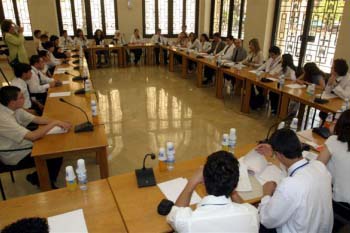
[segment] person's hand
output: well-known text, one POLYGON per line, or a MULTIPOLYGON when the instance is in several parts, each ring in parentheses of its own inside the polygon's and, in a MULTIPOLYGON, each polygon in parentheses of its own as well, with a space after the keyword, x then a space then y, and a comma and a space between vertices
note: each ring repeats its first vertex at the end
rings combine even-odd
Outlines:
POLYGON ((62 86, 63 83, 59 80, 55 80, 55 86, 57 87, 58 86, 62 86))
POLYGON ((328 81, 328 85, 334 85, 336 81, 336 74, 331 73, 331 75, 328 81))
POLYGON ((72 125, 68 122, 58 121, 59 120, 55 121, 55 125, 60 127, 66 130, 69 130, 70 129, 72 125))
POLYGON ((256 148, 255 150, 259 153, 265 156, 270 156, 274 153, 273 152, 271 145, 270 145, 266 143, 262 144, 259 144, 256 148))
POLYGON ((231 200, 234 202, 239 204, 244 202, 244 201, 238 193, 237 191, 233 191, 233 193, 231 195, 231 200))
POLYGON ((24 29, 23 27, 18 27, 18 33, 21 34, 23 33, 24 29))
POLYGON ((204 180, 203 175, 203 167, 200 167, 194 174, 191 178, 190 177, 189 183, 192 187, 196 187, 198 184, 203 183, 204 180))
POLYGON ((266 182, 263 186, 263 196, 269 195, 267 196, 272 196, 275 191, 277 186, 276 182, 272 181, 270 181, 266 182))
POLYGON ((49 83, 50 88, 57 86, 56 85, 56 81, 55 80, 49 83))

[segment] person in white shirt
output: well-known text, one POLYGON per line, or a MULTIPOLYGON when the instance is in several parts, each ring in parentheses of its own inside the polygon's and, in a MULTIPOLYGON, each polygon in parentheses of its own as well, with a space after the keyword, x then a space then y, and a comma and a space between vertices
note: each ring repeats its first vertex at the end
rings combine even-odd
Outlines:
POLYGON ((226 40, 226 45, 224 49, 219 53, 215 56, 221 56, 221 59, 224 60, 231 60, 233 56, 233 52, 235 48, 234 40, 235 42, 235 40, 232 35, 229 35, 226 40))
POLYGON ((344 218, 348 221, 350 221, 350 184, 349 186, 350 168, 350 110, 347 110, 341 114, 335 125, 333 135, 328 138, 325 143, 325 146, 318 157, 318 159, 325 164, 332 175, 333 193, 333 205, 334 213, 344 218))
POLYGON ((309 161, 303 158, 301 144, 295 132, 289 129, 282 129, 275 132, 271 137, 268 144, 259 144, 256 150, 261 154, 265 156, 276 156, 280 163, 287 169, 288 177, 284 178, 278 185, 272 181, 266 182, 263 186, 263 196, 259 208, 260 221, 262 225, 261 228, 276 228, 277 233, 331 233, 333 226, 332 195, 331 184, 332 177, 323 163, 316 160, 309 161))
POLYGON ((40 41, 38 49, 38 51, 44 50, 45 48, 44 49, 43 44, 49 41, 49 38, 47 34, 42 34, 40 37, 40 41))
POLYGON ((44 63, 45 63, 44 67, 42 71, 42 73, 51 78, 52 78, 55 69, 55 65, 52 63, 51 62, 50 57, 48 51, 44 50, 41 51, 40 50, 38 54, 40 58, 42 58, 44 63))
POLYGON ((187 44, 187 48, 190 49, 195 50, 199 52, 201 48, 201 46, 200 42, 197 38, 197 35, 195 33, 191 32, 189 35, 189 39, 187 44))
POLYGON ((67 30, 63 30, 60 38, 59 39, 59 47, 63 48, 65 50, 72 48, 74 46, 74 42, 72 38, 69 35, 68 37, 68 33, 67 30))
MULTIPOLYGON (((31 155, 31 149, 33 142, 43 137, 53 128, 57 126, 67 130, 71 127, 70 123, 54 120, 33 115, 23 110, 24 99, 23 94, 19 88, 14 86, 5 86, 0 89, 0 159, 3 164, 13 166, 17 169, 22 169, 35 167, 34 159, 31 155), (43 126, 33 131, 26 129, 26 125, 33 123, 43 126)), ((57 188, 54 184, 57 178, 62 162, 62 158, 55 158, 47 160, 48 171, 52 186, 52 188, 57 188)), ((27 175, 27 180, 34 185, 39 185, 38 178, 36 171, 34 173, 27 175)))
POLYGON ((125 35, 120 32, 120 30, 116 30, 115 33, 115 34, 111 42, 111 44, 116 45, 123 45, 127 44, 126 40, 125 39, 125 35))
POLYGON ((31 79, 32 75, 32 67, 28 64, 23 63, 19 63, 14 67, 14 71, 16 78, 11 81, 11 85, 20 88, 22 93, 23 93, 24 99, 24 103, 23 108, 30 113, 34 115, 42 115, 43 107, 43 105, 38 102, 34 97, 32 100, 30 93, 28 85, 26 81, 31 79))
MULTIPOLYGON (((168 42, 166 38, 162 35, 161 34, 161 29, 157 29, 156 32, 157 33, 153 35, 151 39, 152 42, 157 45, 167 45, 168 42)), ((155 46, 154 50, 155 54, 156 64, 159 65, 160 63, 159 58, 160 52, 160 48, 157 46, 155 46)), ((164 65, 166 65, 168 64, 167 59, 167 50, 165 49, 163 49, 163 53, 164 65)))
POLYGON ((272 46, 269 50, 269 59, 262 65, 256 70, 261 71, 265 71, 265 72, 270 74, 273 75, 277 74, 280 71, 281 67, 281 52, 280 48, 276 46, 272 46))
POLYGON ((211 48, 211 41, 210 43, 209 38, 207 34, 203 33, 202 35, 201 33, 200 40, 200 48, 199 52, 204 53, 208 53, 211 48))
POLYGON ((88 40, 84 35, 84 33, 82 29, 77 29, 76 34, 74 38, 74 43, 75 47, 80 47, 81 45, 84 49, 85 48, 89 45, 89 41, 88 40))
POLYGON ((44 49, 47 51, 50 59, 50 62, 51 66, 56 66, 62 64, 62 60, 58 58, 55 57, 53 53, 55 49, 54 44, 53 42, 49 41, 43 44, 44 49))
POLYGON ((245 60, 242 61, 243 64, 246 65, 254 67, 260 67, 263 63, 264 59, 259 43, 258 39, 254 38, 249 41, 249 51, 248 55, 245 60))
POLYGON ((259 221, 258 212, 256 208, 248 203, 244 203, 240 196, 235 190, 237 186, 239 178, 239 164, 237 160, 231 153, 224 151, 219 151, 209 155, 203 169, 199 169, 188 182, 184 189, 178 198, 167 217, 167 222, 172 226, 175 231, 180 233, 185 232, 233 232, 257 233, 259 230, 259 221), (204 197, 193 211, 189 205, 192 195, 198 184, 204 183, 205 188, 208 195, 204 197))
MULTIPOLYGON (((143 42, 142 34, 141 36, 138 29, 134 29, 134 32, 132 36, 131 35, 130 44, 144 43, 143 42)), ((134 64, 137 65, 142 55, 142 49, 130 49, 130 52, 134 53, 134 64)))
POLYGON ((326 88, 326 92, 329 93, 333 93, 343 99, 350 99, 350 76, 348 73, 348 66, 347 62, 343 59, 334 59, 331 71, 331 76, 328 81, 326 88))

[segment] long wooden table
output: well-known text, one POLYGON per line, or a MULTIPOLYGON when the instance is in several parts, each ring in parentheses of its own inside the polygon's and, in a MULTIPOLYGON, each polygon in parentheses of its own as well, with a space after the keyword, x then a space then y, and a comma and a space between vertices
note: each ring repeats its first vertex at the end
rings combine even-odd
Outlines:
POLYGON ((87 191, 82 191, 78 188, 74 191, 70 191, 65 188, 22 197, 0 202, 0 229, 7 225, 12 223, 22 218, 31 217, 41 217, 46 218, 52 216, 79 209, 83 209, 84 216, 86 221, 88 231, 91 233, 95 232, 98 233, 104 232, 105 233, 127 232, 107 180, 106 179, 88 183, 87 191))
MULTIPOLYGON (((91 108, 91 98, 95 98, 93 94, 89 97, 84 95, 74 95, 73 91, 83 87, 82 82, 75 82, 71 81, 72 77, 71 75, 63 74, 56 74, 53 78, 63 81, 70 81, 69 85, 62 85, 62 86, 49 89, 48 94, 55 92, 63 92, 68 91, 73 93, 68 97, 62 97, 67 101, 82 108, 87 114, 90 121, 94 123, 94 132, 74 133, 74 125, 79 124, 86 121, 84 114, 77 109, 65 103, 59 101, 60 98, 56 97, 47 97, 43 115, 45 117, 70 122, 73 126, 71 130, 67 133, 62 134, 48 135, 34 142, 32 153, 32 155, 35 161, 40 183, 40 187, 42 191, 51 190, 51 185, 46 160, 52 158, 70 156, 74 151, 74 154, 82 154, 88 152, 95 152, 100 166, 100 172, 101 178, 107 178, 109 174, 107 158, 107 147, 108 145, 104 125, 100 124, 97 119, 92 119, 91 108)), ((69 67, 69 64, 59 66, 62 67, 69 67)), ((78 76, 78 72, 73 70, 69 72, 71 73, 75 72, 78 76)))
MULTIPOLYGON (((166 223, 165 217, 161 216, 157 213, 157 207, 160 201, 165 197, 157 186, 142 188, 138 188, 134 171, 116 176, 109 177, 108 180, 117 203, 128 232, 171 232, 172 230, 170 226, 166 223)), ((173 171, 168 171, 160 172, 158 168, 154 168, 154 171, 157 183, 159 183, 179 177, 190 178, 199 167, 205 164, 206 156, 202 156, 186 161, 176 163, 173 171)), ((254 192, 240 193, 245 201, 251 203, 255 203, 259 201, 262 195, 261 185, 254 185, 258 187, 254 192)), ((235 155, 239 157, 249 152, 255 145, 252 144, 235 149, 235 155)), ((199 185, 196 190, 201 197, 205 196, 206 192, 203 185, 199 185)))

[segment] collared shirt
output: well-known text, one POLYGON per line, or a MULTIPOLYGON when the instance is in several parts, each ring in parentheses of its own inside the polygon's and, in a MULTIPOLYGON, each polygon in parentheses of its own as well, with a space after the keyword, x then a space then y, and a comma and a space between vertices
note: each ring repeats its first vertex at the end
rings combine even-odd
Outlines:
POLYGON ((155 34, 154 34, 151 39, 152 42, 154 43, 163 44, 161 45, 166 45, 167 43, 167 38, 161 35, 155 34))
MULTIPOLYGON (((13 111, 0 103, 0 150, 4 150, 21 149, 28 148, 32 147, 32 142, 23 138, 30 131, 24 127, 28 125, 36 117, 22 109, 20 109, 13 111)), ((4 164, 9 165, 15 165, 27 155, 31 152, 31 148, 27 150, 25 150, 6 152, 0 152, 0 159, 4 164)))
POLYGON ((138 39, 137 37, 136 39, 136 36, 134 34, 131 36, 130 43, 139 43, 143 42, 143 38, 140 34, 138 39))
POLYGON ((196 38, 194 42, 193 42, 189 40, 187 44, 187 48, 190 49, 197 49, 197 51, 200 51, 201 47, 200 41, 197 39, 196 38))
POLYGON ((19 78, 16 78, 11 81, 11 85, 20 88, 22 93, 23 93, 25 101, 24 102, 23 108, 26 109, 27 109, 31 108, 32 104, 30 97, 29 88, 27 84, 23 79, 19 78))
POLYGON ((210 195, 203 198, 194 211, 189 207, 181 207, 173 206, 171 212, 168 214, 167 219, 168 223, 172 226, 175 231, 180 232, 234 232, 257 233, 259 230, 259 220, 257 208, 249 204, 240 204, 232 202, 231 199, 224 196, 217 197, 212 195, 210 195))
POLYGON ((233 43, 230 45, 226 45, 224 49, 218 54, 221 55, 222 55, 222 59, 225 60, 231 60, 233 55, 233 50, 234 52, 235 45, 233 43))
POLYGON ((246 50, 242 47, 235 47, 233 51, 232 59, 231 60, 235 62, 240 62, 244 60, 247 56, 247 54, 246 50))
POLYGON ((278 74, 281 68, 281 56, 276 57, 278 58, 272 59, 274 58, 269 58, 266 62, 257 69, 258 70, 262 71, 263 70, 268 73, 272 75, 274 74, 278 74))
POLYGON ((333 224, 332 196, 331 183, 331 176, 324 164, 317 160, 308 162, 307 160, 302 159, 291 166, 288 170, 288 177, 284 178, 281 183, 277 186, 273 196, 263 196, 259 207, 261 223, 268 228, 276 228, 278 233, 328 233, 332 232, 333 224))
POLYGON ((350 187, 349 183, 350 171, 350 153, 348 150, 348 143, 339 141, 336 135, 333 135, 328 138, 325 143, 326 146, 331 155, 331 157, 327 165, 327 167, 332 175, 333 191, 333 200, 339 202, 345 202, 350 204, 350 187))
POLYGON ((208 53, 211 49, 211 45, 212 46, 210 42, 208 41, 203 42, 205 43, 201 43, 201 47, 200 52, 208 53))
POLYGON ((87 40, 85 37, 83 39, 79 37, 74 37, 74 45, 77 46, 83 46, 81 47, 88 46, 89 44, 88 38, 87 40))
POLYGON ((332 92, 338 96, 343 99, 350 98, 350 74, 348 74, 344 76, 339 76, 336 78, 336 82, 332 85, 327 85, 326 90, 328 93, 332 92))
POLYGON ((32 75, 31 79, 27 80, 27 83, 29 87, 29 91, 32 93, 43 93, 47 92, 48 88, 51 86, 48 84, 54 80, 48 77, 40 71, 38 70, 33 66, 32 67, 32 75))
POLYGON ((73 39, 69 36, 66 38, 62 36, 59 39, 59 47, 61 47, 65 49, 74 45, 74 43, 73 39))
POLYGON ((248 63, 252 64, 256 67, 260 67, 263 63, 264 59, 264 57, 261 50, 257 54, 250 52, 246 58, 246 59, 241 62, 244 63, 248 63))

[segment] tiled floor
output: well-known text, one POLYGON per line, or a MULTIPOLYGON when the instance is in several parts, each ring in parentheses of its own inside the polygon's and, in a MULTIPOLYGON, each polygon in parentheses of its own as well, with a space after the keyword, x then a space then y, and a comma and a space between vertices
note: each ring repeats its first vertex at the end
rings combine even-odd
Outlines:
MULTIPOLYGON (((196 88, 195 83, 195 74, 190 75, 188 79, 182 79, 180 69, 173 73, 168 72, 168 69, 162 66, 141 66, 121 69, 114 67, 91 71, 95 88, 98 90, 100 115, 106 125, 106 131, 109 143, 109 162, 110 176, 131 171, 142 166, 142 160, 145 153, 150 152, 155 152, 168 141, 174 141, 177 160, 185 160, 200 155, 206 155, 220 149, 221 138, 222 134, 228 132, 231 127, 237 128, 238 146, 254 142, 265 137, 267 129, 276 119, 268 117, 265 112, 253 112, 247 115, 240 112, 240 98, 236 96, 232 98, 228 98, 224 101, 216 98, 214 88, 196 88)), ((10 174, 0 174, 8 198, 39 192, 38 188, 32 186, 25 181, 25 175, 29 173, 29 169, 24 171, 15 172, 16 183, 11 183, 10 174)), ((95 162, 94 155, 87 155, 88 176, 91 181, 99 178, 99 169, 95 162)), ((64 169, 61 169, 58 186, 64 187, 64 169)), ((77 157, 73 155, 72 159, 65 159, 64 166, 68 164, 75 164, 77 157)), ((149 160, 148 166, 156 165, 156 161, 149 160)))

